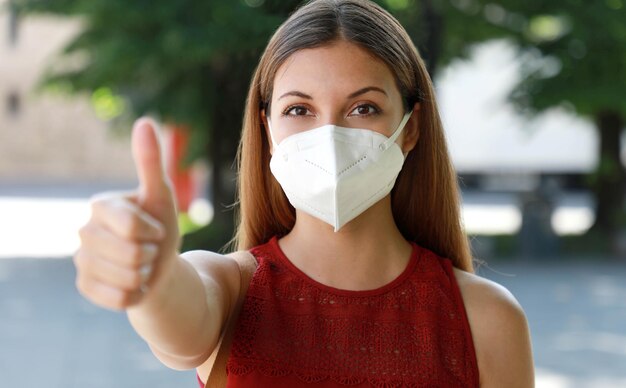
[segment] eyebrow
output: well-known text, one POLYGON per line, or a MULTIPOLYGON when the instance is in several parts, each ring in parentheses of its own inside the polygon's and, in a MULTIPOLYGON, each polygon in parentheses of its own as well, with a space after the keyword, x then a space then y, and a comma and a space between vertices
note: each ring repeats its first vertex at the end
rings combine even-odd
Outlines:
POLYGON ((382 93, 387 97, 387 93, 381 88, 374 86, 369 86, 358 90, 349 95, 348 98, 353 98, 371 91, 376 91, 382 93))
POLYGON ((285 93, 278 98, 278 100, 288 96, 294 96, 303 98, 308 99, 312 99, 312 97, 311 96, 301 92, 297 91, 291 91, 286 93, 285 93))
MULTIPOLYGON (((388 96, 386 92, 381 88, 374 86, 369 86, 360 89, 348 95, 348 99, 356 97, 366 93, 372 91, 380 92, 386 96, 388 96)), ((295 96, 310 100, 314 98, 309 95, 299 91, 290 91, 285 93, 278 98, 278 100, 288 96, 295 96)))

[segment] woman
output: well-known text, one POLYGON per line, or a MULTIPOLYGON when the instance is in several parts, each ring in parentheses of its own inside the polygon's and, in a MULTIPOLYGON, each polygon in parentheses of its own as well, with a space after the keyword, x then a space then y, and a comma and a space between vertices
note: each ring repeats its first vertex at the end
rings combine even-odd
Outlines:
POLYGON ((314 0, 298 10, 276 32, 265 51, 252 82, 246 108, 240 152, 238 249, 252 253, 255 268, 249 280, 234 258, 200 250, 178 254, 179 241, 173 197, 162 168, 157 139, 151 121, 140 118, 133 130, 133 152, 140 181, 138 192, 94 197, 92 218, 80 231, 82 244, 74 259, 78 269, 77 288, 91 301, 106 308, 125 309, 134 328, 164 364, 175 369, 196 368, 201 386, 209 378, 222 332, 233 338, 226 366, 216 364, 218 373, 228 370, 228 387, 333 387, 342 386, 533 387, 533 367, 527 323, 521 307, 505 288, 473 274, 471 255, 460 224, 458 191, 428 73, 406 33, 394 18, 372 2, 361 0, 314 0))

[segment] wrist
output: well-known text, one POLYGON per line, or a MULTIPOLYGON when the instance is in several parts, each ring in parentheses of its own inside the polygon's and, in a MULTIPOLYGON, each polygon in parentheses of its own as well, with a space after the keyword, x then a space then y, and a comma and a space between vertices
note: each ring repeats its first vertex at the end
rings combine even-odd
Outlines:
POLYGON ((143 294, 138 304, 132 307, 140 309, 151 309, 152 307, 161 308, 167 304, 167 299, 172 296, 173 285, 177 284, 177 279, 180 277, 182 264, 179 254, 175 252, 172 257, 162 258, 161 262, 156 264, 154 271, 146 285, 142 286, 141 291, 143 294))

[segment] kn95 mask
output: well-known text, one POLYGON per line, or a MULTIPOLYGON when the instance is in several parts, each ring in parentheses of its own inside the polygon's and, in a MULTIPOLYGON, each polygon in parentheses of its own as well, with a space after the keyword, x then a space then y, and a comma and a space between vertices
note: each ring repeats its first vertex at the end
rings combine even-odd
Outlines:
POLYGON ((277 144, 272 134, 273 153, 270 163, 271 172, 280 184, 292 206, 322 220, 334 227, 335 232, 387 195, 392 189, 404 162, 404 156, 401 149, 395 142, 412 114, 408 111, 390 137, 368 129, 350 128, 328 125, 291 135, 277 144))

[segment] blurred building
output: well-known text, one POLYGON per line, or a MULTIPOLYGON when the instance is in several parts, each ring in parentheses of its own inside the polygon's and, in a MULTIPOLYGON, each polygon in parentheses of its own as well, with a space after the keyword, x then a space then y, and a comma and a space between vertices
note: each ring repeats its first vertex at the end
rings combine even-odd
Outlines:
POLYGON ((34 89, 38 81, 53 59, 80 27, 77 21, 46 17, 30 17, 23 19, 13 11, 8 0, 0 0, 0 185, 7 182, 21 184, 35 183, 88 182, 125 182, 136 181, 128 136, 113 134, 107 127, 107 123, 98 119, 90 104, 90 95, 70 96, 52 93, 36 93, 34 89))

